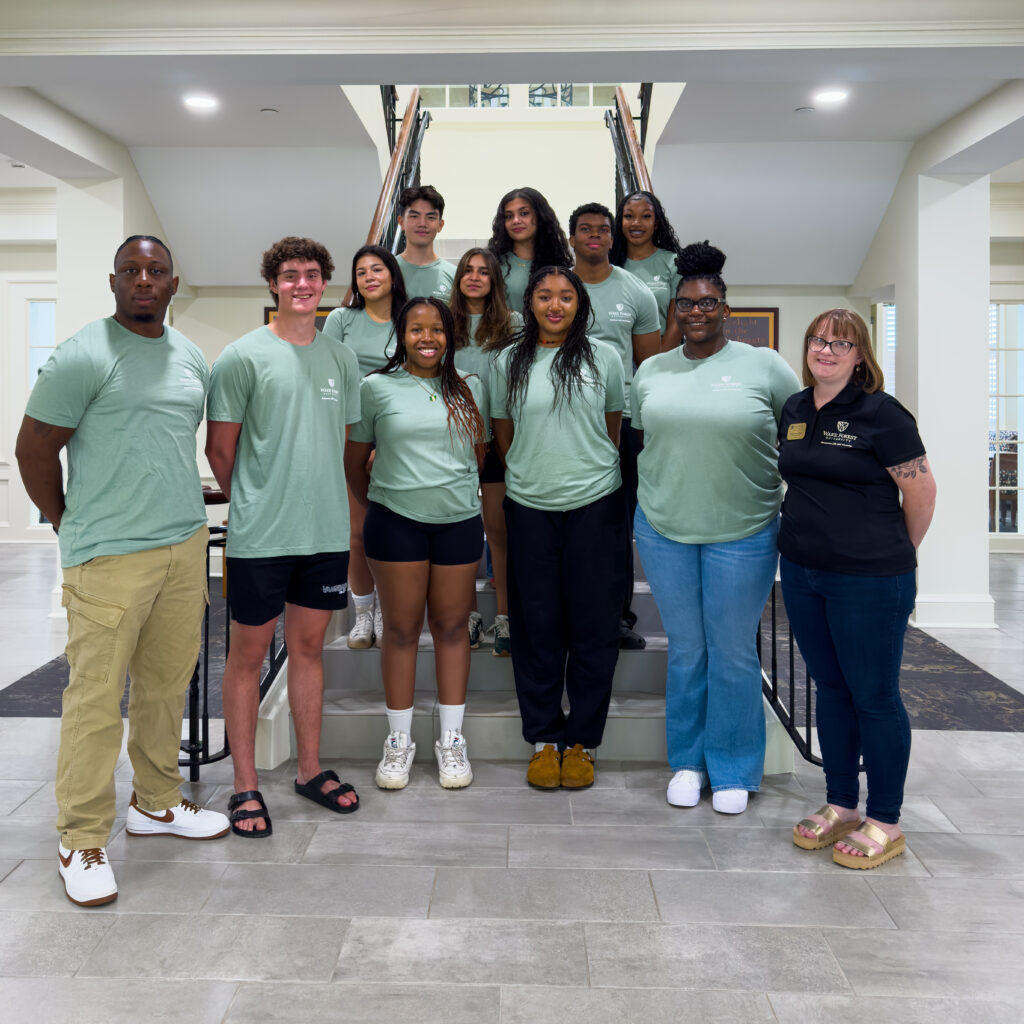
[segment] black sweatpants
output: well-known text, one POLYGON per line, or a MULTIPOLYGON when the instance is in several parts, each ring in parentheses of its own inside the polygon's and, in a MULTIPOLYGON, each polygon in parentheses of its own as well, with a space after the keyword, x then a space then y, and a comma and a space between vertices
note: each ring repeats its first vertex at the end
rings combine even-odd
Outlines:
POLYGON ((634 591, 635 578, 633 539, 633 521, 637 505, 638 475, 637 459, 642 449, 640 433, 631 427, 631 417, 623 417, 621 424, 619 449, 620 459, 620 468, 623 484, 626 530, 623 556, 626 561, 626 574, 624 582, 621 618, 631 629, 636 624, 637 618, 631 607, 634 591))
POLYGON ((611 696, 613 674, 618 656, 618 626, 622 609, 625 567, 622 555, 626 520, 622 488, 594 502, 574 510, 550 512, 526 507, 507 497, 504 504, 508 535, 508 598, 513 668, 525 741, 596 747, 601 742, 611 696), (563 685, 568 696, 570 711, 567 719, 562 710, 563 685))

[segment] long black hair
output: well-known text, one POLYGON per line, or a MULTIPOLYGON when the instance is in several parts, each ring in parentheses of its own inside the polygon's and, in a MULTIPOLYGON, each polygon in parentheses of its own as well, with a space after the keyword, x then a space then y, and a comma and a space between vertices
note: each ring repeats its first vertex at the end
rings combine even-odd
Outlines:
POLYGON ((726 285, 720 274, 728 257, 722 251, 706 241, 689 244, 679 251, 676 258, 676 267, 681 279, 680 285, 691 280, 702 279, 707 280, 720 290, 723 300, 726 295, 726 285))
POLYGON ((395 324, 396 350, 384 366, 371 372, 385 374, 392 373, 401 368, 406 360, 405 331, 407 322, 412 309, 420 305, 432 306, 439 313, 446 339, 446 345, 440 367, 441 396, 447 408, 449 434, 452 434, 453 420, 457 432, 472 444, 483 443, 486 439, 486 432, 482 417, 469 387, 455 366, 454 322, 450 309, 436 297, 417 296, 410 299, 401 307, 395 324))
POLYGON ((406 287, 401 270, 393 254, 385 248, 377 245, 364 245, 357 250, 352 258, 351 277, 351 287, 353 295, 349 308, 365 309, 365 298, 358 289, 356 281, 356 270, 358 261, 365 256, 370 255, 380 260, 388 269, 391 276, 391 320, 397 331, 397 315, 407 301, 406 287))
POLYGON ((534 255, 531 264, 531 275, 541 268, 549 266, 570 267, 573 262, 566 237, 551 206, 540 192, 531 187, 520 187, 509 192, 500 200, 492 225, 492 232, 487 247, 500 261, 505 271, 509 269, 510 263, 509 256, 513 251, 513 243, 505 227, 505 206, 514 199, 524 199, 533 210, 537 228, 533 241, 534 255))
POLYGON ((579 277, 570 269, 560 266, 548 265, 531 274, 524 295, 524 309, 525 321, 523 331, 514 344, 508 361, 507 380, 508 384, 507 405, 509 410, 521 406, 526 397, 530 373, 539 340, 539 325, 532 309, 533 295, 541 281, 549 275, 561 276, 571 284, 577 295, 577 310, 565 339, 554 356, 549 372, 555 389, 554 403, 555 407, 564 399, 567 406, 571 405, 573 395, 582 393, 585 381, 584 367, 596 378, 597 370, 592 347, 587 338, 587 332, 591 317, 591 305, 587 291, 579 277))
POLYGON ((679 253, 681 247, 676 233, 668 219, 661 203, 653 193, 641 189, 623 197, 616 210, 613 227, 613 243, 609 255, 610 262, 614 265, 623 266, 628 256, 628 246, 623 230, 623 216, 625 207, 628 202, 638 199, 648 202, 654 211, 655 227, 651 242, 658 248, 675 254, 679 253))

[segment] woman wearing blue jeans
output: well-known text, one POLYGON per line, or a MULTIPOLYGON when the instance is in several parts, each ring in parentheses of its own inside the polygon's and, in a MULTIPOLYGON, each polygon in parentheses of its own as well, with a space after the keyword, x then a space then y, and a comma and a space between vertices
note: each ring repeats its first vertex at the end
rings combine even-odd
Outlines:
POLYGON ((779 431, 780 469, 788 485, 779 538, 783 594, 794 635, 816 686, 816 721, 827 786, 826 805, 794 826, 793 843, 811 851, 833 845, 833 860, 847 868, 872 868, 905 852, 905 841, 898 825, 910 750, 910 724, 899 693, 899 673, 907 621, 914 604, 916 551, 931 521, 936 487, 914 419, 896 400, 883 392, 883 375, 875 359, 866 325, 857 313, 839 309, 822 313, 806 332, 803 377, 807 388, 787 401, 779 431), (868 787, 865 821, 859 819, 859 762, 863 755, 868 787))
POLYGON ((673 309, 683 345, 644 361, 633 381, 633 427, 643 432, 644 448, 638 460, 639 481, 634 536, 668 639, 666 726, 669 763, 674 773, 666 794, 670 805, 696 806, 703 788, 710 783, 714 810, 734 814, 746 810, 748 793, 759 790, 766 744, 760 669, 755 643, 758 621, 774 581, 777 559, 778 510, 783 496, 775 442, 783 404, 800 387, 794 373, 776 352, 726 340, 724 326, 729 314, 721 272, 726 255, 704 242, 685 247, 676 259, 680 278, 673 309))

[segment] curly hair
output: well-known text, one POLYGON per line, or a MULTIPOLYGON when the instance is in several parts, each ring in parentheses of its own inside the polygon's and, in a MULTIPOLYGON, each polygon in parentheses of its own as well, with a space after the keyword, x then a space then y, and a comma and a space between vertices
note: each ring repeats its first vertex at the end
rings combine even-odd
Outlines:
POLYGON ((513 252, 513 242, 505 227, 505 206, 515 199, 522 199, 530 205, 533 211, 537 228, 533 241, 533 258, 531 262, 531 274, 546 266, 570 267, 573 262, 566 237, 551 206, 540 192, 531 187, 520 187, 509 192, 500 200, 492 225, 491 237, 486 246, 498 259, 506 273, 510 267, 509 255, 513 252))
POLYGON ((446 340, 446 345, 440 368, 441 396, 447 408, 448 428, 454 444, 453 421, 457 433, 473 445, 483 443, 487 436, 485 424, 468 385, 455 366, 454 322, 451 311, 445 304, 435 297, 416 296, 410 299, 402 306, 395 324, 396 350, 385 365, 371 373, 390 374, 403 367, 407 357, 405 341, 406 325, 412 310, 419 305, 430 306, 439 312, 446 340))
POLYGON ((676 266, 680 279, 680 286, 685 282, 698 279, 707 280, 721 291, 722 299, 726 296, 726 285, 720 274, 727 258, 723 252, 706 241, 691 243, 680 250, 676 257, 676 266))
POLYGON ((566 336, 555 355, 549 372, 555 389, 554 407, 563 401, 570 407, 574 394, 581 394, 585 383, 584 366, 593 377, 598 374, 592 347, 586 335, 591 318, 591 305, 587 291, 579 277, 570 269, 557 266, 546 266, 531 275, 524 296, 525 325, 511 351, 508 362, 507 380, 508 384, 507 409, 521 408, 527 393, 530 374, 539 340, 539 325, 532 309, 533 294, 543 279, 552 275, 564 277, 574 288, 577 298, 577 310, 566 336))
POLYGON ((657 248, 678 254, 680 246, 676 233, 669 221, 661 203, 653 193, 640 190, 625 196, 617 206, 613 227, 613 242, 609 257, 611 264, 622 267, 628 257, 628 244, 623 231, 623 216, 626 204, 634 200, 643 200, 650 204, 654 213, 655 227, 651 242, 657 248))
MULTIPOLYGON (((326 247, 312 239, 293 236, 288 236, 281 239, 263 253, 260 270, 261 275, 268 285, 276 281, 281 265, 290 260, 299 260, 314 261, 319 264, 323 281, 329 283, 335 269, 333 261, 326 247)), ((276 307, 278 304, 278 297, 272 287, 270 291, 276 307)))
POLYGON ((350 304, 350 308, 365 309, 366 301, 356 285, 356 271, 359 260, 365 256, 373 256, 380 260, 387 268, 391 276, 391 319, 393 325, 397 325, 397 314, 407 301, 406 288, 401 270, 393 254, 385 248, 377 245, 364 245, 357 250, 352 258, 351 277, 351 287, 353 295, 350 304))
POLYGON ((508 307, 504 284, 497 258, 487 248, 473 247, 465 252, 459 262, 455 274, 449 303, 454 322, 455 349, 461 349, 476 341, 484 352, 496 351, 507 346, 517 330, 508 307), (490 291, 484 300, 484 310, 473 338, 468 333, 470 315, 466 298, 461 292, 460 283, 469 271, 469 261, 474 255, 484 259, 491 283, 490 291))

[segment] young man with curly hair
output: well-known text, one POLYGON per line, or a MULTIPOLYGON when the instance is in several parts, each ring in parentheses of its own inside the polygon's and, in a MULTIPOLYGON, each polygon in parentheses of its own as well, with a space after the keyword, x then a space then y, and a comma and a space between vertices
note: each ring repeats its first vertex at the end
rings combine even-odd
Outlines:
POLYGON ((332 611, 346 607, 349 528, 343 453, 348 425, 360 421, 358 363, 349 346, 339 345, 316 329, 316 311, 335 266, 325 247, 309 238, 285 237, 264 253, 261 270, 278 310, 275 320, 233 342, 216 361, 211 375, 206 453, 218 482, 230 499, 226 568, 231 619, 231 644, 223 680, 225 722, 234 764, 234 793, 229 802, 233 832, 252 839, 271 835, 271 819, 259 789, 254 760, 260 670, 281 613, 285 611, 285 639, 288 652, 288 694, 299 756, 295 792, 333 811, 350 814, 360 806, 355 791, 331 770, 321 771, 319 752, 323 689, 322 645, 332 611))

